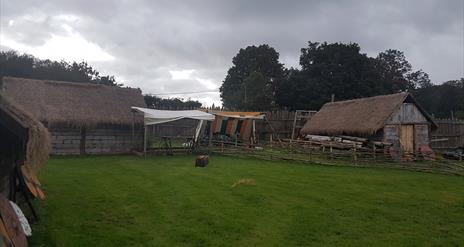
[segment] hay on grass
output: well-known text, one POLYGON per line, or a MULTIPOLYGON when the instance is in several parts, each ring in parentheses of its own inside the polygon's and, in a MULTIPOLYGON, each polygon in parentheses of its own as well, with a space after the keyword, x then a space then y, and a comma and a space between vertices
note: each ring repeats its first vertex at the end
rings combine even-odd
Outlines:
POLYGON ((256 185, 256 183, 255 179, 252 179, 246 178, 244 179, 240 179, 235 182, 231 187, 233 188, 238 186, 241 185, 256 185))

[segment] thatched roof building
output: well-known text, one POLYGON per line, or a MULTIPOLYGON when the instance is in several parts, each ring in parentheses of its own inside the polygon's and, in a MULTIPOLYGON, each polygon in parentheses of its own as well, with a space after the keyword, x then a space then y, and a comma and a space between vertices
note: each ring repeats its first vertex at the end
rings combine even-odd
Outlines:
MULTIPOLYGON (((2 88, 4 93, 41 121, 49 125, 65 125, 77 127, 88 126, 94 126, 98 124, 105 124, 128 125, 132 124, 133 118, 131 111, 131 106, 144 107, 145 105, 140 89, 124 88, 86 83, 78 83, 57 81, 26 79, 22 78, 4 77, 2 88)), ((144 119, 139 117, 136 120, 141 123, 144 119)))
POLYGON ((391 143, 399 149, 411 153, 417 151, 421 147, 429 144, 430 130, 438 128, 433 120, 408 92, 401 93, 327 103, 305 124, 301 131, 302 134, 306 135, 310 134, 336 136, 337 135, 349 135, 353 136, 366 137, 373 140, 380 140, 391 143))
POLYGON ((414 99, 410 94, 406 92, 401 93, 386 95, 350 100, 327 103, 308 121, 302 129, 300 133, 307 134, 340 135, 371 136, 383 128, 388 120, 396 111, 400 109, 403 103, 413 103, 429 122, 433 128, 437 127, 433 120, 414 99))
POLYGON ((4 77, 0 85, 0 90, 14 102, 48 127, 51 134, 54 154, 115 153, 126 153, 136 144, 138 130, 135 134, 131 127, 143 126, 143 117, 134 114, 131 110, 132 106, 145 107, 144 99, 139 89, 127 88, 93 84, 31 79, 4 77))
POLYGON ((37 120, 1 93, 0 94, 0 168, 1 192, 5 189, 4 178, 9 175, 14 166, 18 165, 20 161, 26 161, 26 164, 37 171, 40 167, 44 166, 48 159, 51 147, 50 135, 46 128, 37 120))

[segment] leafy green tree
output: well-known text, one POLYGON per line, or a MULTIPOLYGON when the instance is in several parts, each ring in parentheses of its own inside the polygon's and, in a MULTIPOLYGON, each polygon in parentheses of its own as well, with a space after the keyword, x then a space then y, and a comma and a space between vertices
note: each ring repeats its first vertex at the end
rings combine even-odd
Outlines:
POLYGON ((453 80, 445 82, 439 85, 430 84, 419 88, 413 92, 415 97, 421 105, 421 106, 425 108, 428 113, 432 114, 436 117, 443 118, 449 118, 452 116, 457 118, 464 119, 464 77, 459 80, 453 80))
POLYGON ((202 107, 202 105, 199 101, 195 101, 190 99, 185 100, 180 98, 161 98, 154 95, 144 95, 144 99, 146 104, 148 108, 158 109, 169 110, 184 110, 197 109, 202 107))
POLYGON ((348 44, 336 43, 328 43, 308 42, 308 47, 301 49, 300 63, 301 67, 301 71, 294 71, 289 75, 287 84, 282 84, 277 102, 282 106, 286 106, 295 109, 319 109, 324 103, 329 102, 333 93, 337 100, 349 99, 377 95, 382 88, 378 81, 379 75, 369 57, 365 54, 360 53, 360 48, 358 44, 352 43, 348 44))
POLYGON ((331 100, 332 93, 337 101, 399 92, 407 90, 413 90, 418 87, 424 87, 431 84, 427 73, 421 71, 412 71, 412 67, 402 52, 395 50, 388 50, 379 54, 376 58, 371 58, 361 52, 358 44, 354 43, 345 44, 341 43, 328 43, 308 42, 308 47, 301 49, 300 64, 302 70, 291 69, 288 74, 286 83, 281 84, 281 88, 276 92, 276 101, 278 105, 288 107, 292 109, 318 109, 325 103, 331 100))
MULTIPOLYGON (((273 48, 268 45, 261 45, 259 46, 249 46, 244 49, 240 49, 237 55, 232 59, 233 66, 229 69, 221 87, 220 86, 221 97, 224 107, 230 109, 242 109, 245 107, 244 100, 245 80, 254 72, 258 72, 266 78, 266 94, 269 89, 272 100, 284 78, 284 67, 279 61, 279 53, 273 48)), ((260 99, 268 99, 269 95, 264 96, 260 99)), ((270 107, 273 104, 266 104, 266 107, 270 107)), ((258 82, 263 82, 260 80, 252 80, 258 82)), ((267 102, 263 102, 264 105, 267 102)))
POLYGON ((430 80, 428 74, 421 70, 415 71, 412 70, 412 65, 407 61, 405 56, 403 52, 397 50, 389 49, 379 54, 376 59, 379 65, 378 70, 381 76, 380 80, 384 81, 384 86, 390 91, 394 92, 399 91, 409 90, 413 90, 418 87, 424 86, 430 84, 430 80))
POLYGON ((108 76, 110 75, 103 76, 85 61, 79 63, 75 62, 70 63, 63 61, 42 60, 34 57, 34 56, 26 54, 19 54, 14 51, 0 51, 0 76, 8 76, 49 80, 53 80, 77 82, 81 82, 101 84, 115 86, 122 86, 122 84, 118 84, 113 76, 108 76))
POLYGON ((267 110, 271 108, 273 100, 272 88, 269 79, 259 72, 254 71, 244 80, 243 87, 244 87, 243 94, 243 104, 244 110, 250 110, 254 111, 267 110))

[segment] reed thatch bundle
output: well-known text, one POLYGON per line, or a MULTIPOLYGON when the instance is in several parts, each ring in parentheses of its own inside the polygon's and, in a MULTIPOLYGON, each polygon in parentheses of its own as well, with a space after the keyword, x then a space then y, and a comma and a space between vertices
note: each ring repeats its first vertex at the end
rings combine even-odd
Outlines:
MULTIPOLYGON (((145 103, 142 95, 139 89, 117 87, 87 83, 78 83, 57 81, 4 77, 2 85, 4 94, 13 100, 40 121, 50 126, 57 125, 75 127, 92 127, 98 124, 131 125, 134 119, 131 109, 132 106, 141 107, 145 107, 145 103)), ((143 117, 138 114, 135 117, 135 123, 143 123, 143 117)))

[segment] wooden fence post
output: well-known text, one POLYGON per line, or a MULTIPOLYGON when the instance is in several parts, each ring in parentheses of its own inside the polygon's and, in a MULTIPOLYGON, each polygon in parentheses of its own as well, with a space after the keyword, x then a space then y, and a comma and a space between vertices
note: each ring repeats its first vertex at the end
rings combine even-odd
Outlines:
POLYGON ((376 161, 376 147, 374 143, 373 148, 373 152, 374 164, 376 161))
POLYGON ((330 146, 329 145, 330 150, 330 154, 329 155, 330 159, 333 159, 333 146, 332 148, 333 145, 331 140, 329 144, 330 146))
POLYGON ((357 161, 356 148, 356 144, 353 144, 353 155, 354 165, 357 165, 357 161))
POLYGON ((309 160, 312 161, 312 140, 310 140, 309 143, 309 160))

